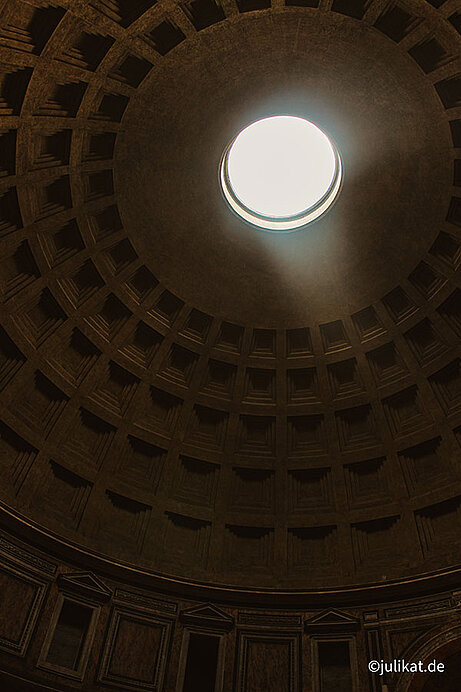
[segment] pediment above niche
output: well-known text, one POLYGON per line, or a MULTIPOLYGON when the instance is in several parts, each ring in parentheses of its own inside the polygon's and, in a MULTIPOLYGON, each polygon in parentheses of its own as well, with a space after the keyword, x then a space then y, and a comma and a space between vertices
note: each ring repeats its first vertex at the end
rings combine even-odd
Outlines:
POLYGON ((57 582, 60 590, 67 593, 79 595, 89 600, 100 602, 108 601, 112 596, 112 591, 96 576, 89 572, 75 572, 77 573, 60 574, 57 579, 57 582))
POLYGON ((322 611, 322 612, 305 621, 304 626, 306 631, 311 632, 325 632, 329 631, 338 632, 343 632, 353 631, 359 629, 360 624, 358 619, 348 614, 333 609, 322 611))
POLYGON ((185 624, 210 629, 222 631, 230 631, 234 626, 234 619, 222 610, 211 604, 203 604, 205 605, 196 606, 182 611, 180 615, 180 620, 185 624))

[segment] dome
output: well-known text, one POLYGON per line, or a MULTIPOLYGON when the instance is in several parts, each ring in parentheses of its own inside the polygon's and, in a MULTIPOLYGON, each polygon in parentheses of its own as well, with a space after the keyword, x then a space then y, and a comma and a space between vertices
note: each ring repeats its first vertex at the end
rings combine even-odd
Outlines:
POLYGON ((369 588, 425 578, 454 568, 459 561, 461 478, 460 359, 461 97, 459 15, 454 4, 416 0, 400 5, 355 0, 266 2, 261 0, 171 2, 96 0, 85 3, 10 3, 1 17, 0 136, 1 335, 0 340, 2 511, 8 521, 58 546, 150 575, 158 584, 273 594, 369 588), (295 233, 258 233, 230 210, 220 190, 219 165, 225 146, 249 123, 283 113, 313 122, 331 138, 340 153, 343 170, 342 191, 328 212, 295 233))

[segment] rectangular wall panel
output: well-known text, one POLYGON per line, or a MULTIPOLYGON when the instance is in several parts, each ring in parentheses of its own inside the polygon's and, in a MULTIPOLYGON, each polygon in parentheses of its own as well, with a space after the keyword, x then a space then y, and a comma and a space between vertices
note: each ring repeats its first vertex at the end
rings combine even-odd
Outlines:
POLYGON ((0 569, 0 649, 19 655, 24 656, 44 598, 47 587, 46 583, 30 575, 15 570, 4 565, 0 569))
POLYGON ((277 692, 300 692, 300 638, 298 634, 282 634, 278 635, 258 633, 240 632, 238 642, 236 685, 236 692, 253 692, 257 690, 277 690, 277 692))
POLYGON ((172 622, 116 608, 112 614, 110 625, 102 660, 99 681, 126 689, 160 691, 162 690, 172 631, 172 622))

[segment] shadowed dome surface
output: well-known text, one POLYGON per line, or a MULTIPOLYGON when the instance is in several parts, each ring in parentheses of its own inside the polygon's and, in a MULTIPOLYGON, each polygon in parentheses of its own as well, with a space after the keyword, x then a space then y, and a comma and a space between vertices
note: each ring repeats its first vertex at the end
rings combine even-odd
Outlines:
POLYGON ((147 0, 37 3, 9 0, 0 16, 0 289, 0 462, 2 466, 1 502, 39 527, 87 550, 168 577, 240 588, 296 589, 339 588, 410 578, 458 564, 461 516, 460 296, 461 154, 460 13, 452 3, 321 0, 308 6, 203 0, 182 4, 147 0), (219 188, 218 167, 224 147, 247 123, 286 111, 317 124, 338 145, 344 168, 343 190, 329 213, 299 232, 285 235, 257 233, 229 210, 219 188))

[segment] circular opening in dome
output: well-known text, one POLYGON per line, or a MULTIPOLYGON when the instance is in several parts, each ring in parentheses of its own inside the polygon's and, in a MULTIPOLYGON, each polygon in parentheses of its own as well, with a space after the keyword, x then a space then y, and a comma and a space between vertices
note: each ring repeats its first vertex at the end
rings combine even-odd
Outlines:
POLYGON ((341 160, 336 148, 324 132, 311 122, 300 117, 281 115, 258 120, 242 130, 227 146, 220 163, 220 177, 223 193, 231 208, 244 220, 263 229, 274 231, 288 231, 300 228, 320 217, 333 203, 340 189, 342 173, 341 160))

